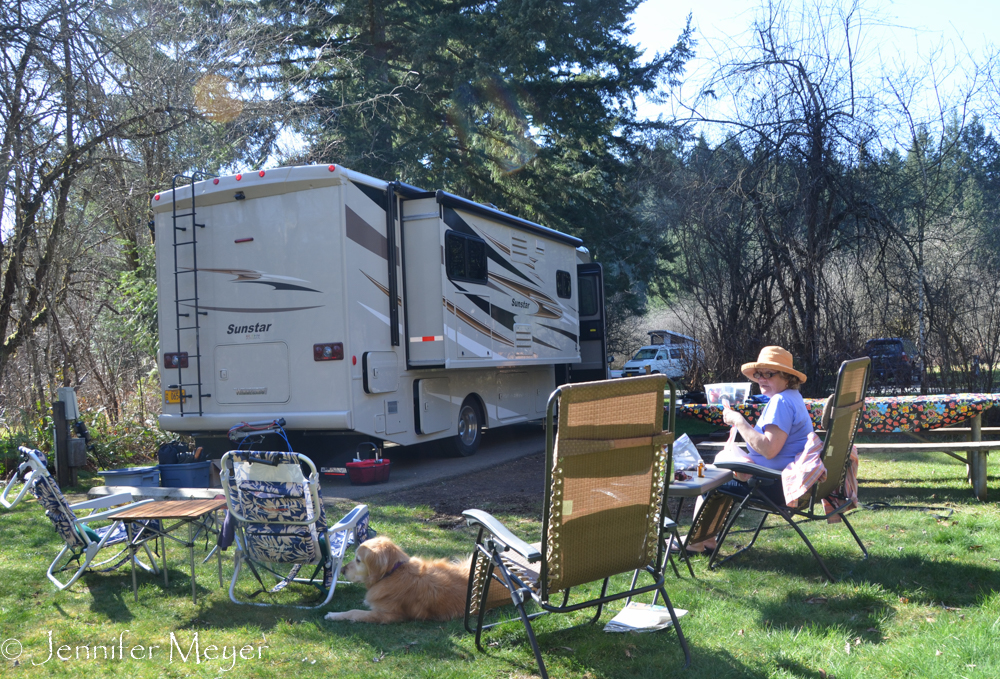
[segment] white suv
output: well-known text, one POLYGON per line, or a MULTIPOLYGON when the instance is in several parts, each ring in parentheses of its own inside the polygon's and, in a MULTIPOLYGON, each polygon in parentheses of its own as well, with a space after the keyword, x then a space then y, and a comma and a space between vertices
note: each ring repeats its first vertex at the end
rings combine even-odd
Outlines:
POLYGON ((689 344, 661 345, 648 345, 641 348, 624 366, 624 376, 628 377, 647 374, 646 366, 649 366, 649 374, 663 374, 672 379, 682 378, 687 372, 697 352, 697 344, 689 344))

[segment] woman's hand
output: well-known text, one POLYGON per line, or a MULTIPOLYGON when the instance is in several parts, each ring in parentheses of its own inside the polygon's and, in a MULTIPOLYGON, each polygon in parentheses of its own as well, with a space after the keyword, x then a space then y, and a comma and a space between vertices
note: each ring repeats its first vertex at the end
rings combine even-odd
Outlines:
POLYGON ((740 413, 730 408, 728 402, 724 402, 722 416, 725 423, 740 433, 745 442, 755 451, 768 459, 774 458, 781 450, 787 439, 787 433, 772 424, 765 425, 763 434, 752 427, 740 413))
POLYGON ((736 427, 739 429, 741 424, 744 425, 748 425, 746 419, 738 412, 729 407, 728 402, 724 402, 723 407, 722 416, 724 423, 731 427, 736 427))

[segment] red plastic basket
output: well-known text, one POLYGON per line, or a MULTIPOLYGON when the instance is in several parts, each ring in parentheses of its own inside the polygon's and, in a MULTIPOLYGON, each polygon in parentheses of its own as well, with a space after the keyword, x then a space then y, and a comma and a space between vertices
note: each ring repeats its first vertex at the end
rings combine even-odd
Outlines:
POLYGON ((385 458, 373 460, 356 460, 345 464, 350 482, 354 485, 359 485, 379 483, 383 483, 389 481, 390 465, 390 460, 385 458))

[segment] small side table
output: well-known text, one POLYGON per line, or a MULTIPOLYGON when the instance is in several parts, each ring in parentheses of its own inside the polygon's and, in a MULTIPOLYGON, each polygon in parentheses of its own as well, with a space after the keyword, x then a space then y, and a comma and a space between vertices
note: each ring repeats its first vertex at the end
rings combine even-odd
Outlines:
MULTIPOLYGON (((226 507, 226 500, 221 499, 162 501, 148 503, 131 510, 116 514, 114 518, 125 523, 129 538, 129 550, 133 560, 132 579, 134 598, 138 602, 136 572, 134 564, 136 548, 134 532, 136 528, 135 523, 142 521, 148 522, 139 527, 139 533, 146 531, 153 533, 154 539, 160 538, 165 584, 169 585, 166 563, 166 539, 168 538, 188 547, 190 556, 192 593, 193 602, 197 603, 194 550, 195 528, 212 530, 207 523, 209 515, 226 507), (170 534, 185 524, 188 526, 188 541, 181 540, 170 534), (168 520, 178 520, 169 527, 164 523, 168 520), (155 520, 160 523, 152 525, 147 523, 155 520)), ((220 587, 223 586, 221 567, 221 551, 217 552, 220 587)))
POLYGON ((707 464, 704 471, 704 478, 699 478, 696 471, 686 472, 694 478, 684 481, 674 481, 669 485, 667 493, 669 497, 675 497, 679 498, 678 508, 674 517, 674 522, 679 520, 685 499, 701 496, 733 479, 733 473, 728 470, 719 469, 707 464))

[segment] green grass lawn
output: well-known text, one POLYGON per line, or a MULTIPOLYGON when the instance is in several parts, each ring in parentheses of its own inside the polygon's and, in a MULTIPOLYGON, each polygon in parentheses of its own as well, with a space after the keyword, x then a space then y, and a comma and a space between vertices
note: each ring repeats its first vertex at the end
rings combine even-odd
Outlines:
MULTIPOLYGON (((812 524, 805 529, 839 581, 826 584, 806 548, 789 529, 765 531, 752 553, 711 573, 704 558, 694 559, 698 579, 668 577, 668 590, 676 606, 691 610, 681 621, 694 657, 690 669, 680 670, 683 659, 673 630, 639 635, 604 634, 601 627, 613 614, 606 611, 599 625, 586 625, 588 613, 544 617, 536 626, 552 677, 854 677, 1000 677, 1000 558, 1000 513, 994 503, 976 503, 964 479, 964 468, 943 454, 896 461, 879 455, 862 460, 862 502, 888 502, 892 509, 856 511, 852 520, 872 553, 866 562, 843 525, 812 524)), ((537 671, 519 622, 487 634, 488 653, 479 653, 459 621, 372 626, 324 621, 321 612, 233 605, 218 584, 214 561, 198 566, 199 603, 193 606, 185 550, 170 547, 170 587, 165 589, 161 579, 141 572, 138 604, 133 601, 129 570, 84 576, 71 590, 59 594, 45 577, 45 569, 59 547, 54 531, 34 499, 0 515, 0 626, 1 676, 132 677, 528 677, 537 671), (61 659, 49 656, 50 633, 53 647, 70 646, 61 659), (189 650, 197 635, 198 662, 189 650)), ((467 529, 439 529, 427 507, 372 506, 372 525, 416 555, 435 557, 467 554, 474 538, 467 529)), ((364 592, 357 585, 341 584, 328 611, 361 606, 364 592)), ((527 538, 537 535, 539 523, 533 517, 505 516, 527 538)), ((1000 477, 990 477, 993 497, 1000 497, 1000 477)), ((231 555, 227 554, 224 571, 231 574, 231 555)))

